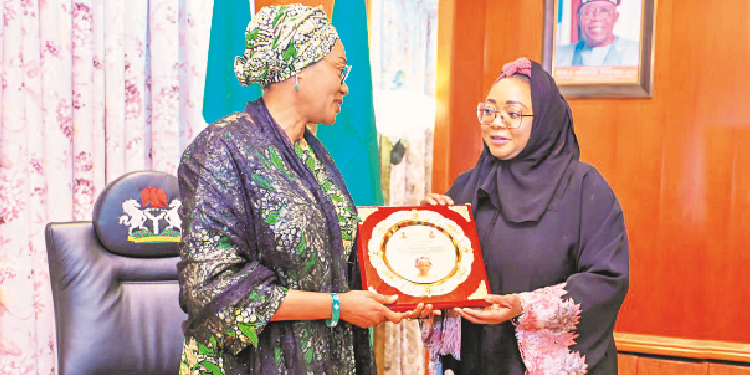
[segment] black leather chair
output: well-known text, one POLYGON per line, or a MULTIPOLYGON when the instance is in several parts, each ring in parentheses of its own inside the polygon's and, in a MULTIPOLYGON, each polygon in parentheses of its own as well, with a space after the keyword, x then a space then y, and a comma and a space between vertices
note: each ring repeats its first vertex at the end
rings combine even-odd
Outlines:
POLYGON ((92 222, 49 223, 46 228, 46 239, 56 320, 59 375, 104 375, 133 374, 145 375, 178 374, 183 340, 181 324, 186 317, 178 305, 177 263, 179 259, 177 247, 181 233, 177 210, 179 206, 177 182, 175 176, 153 171, 128 173, 106 187, 96 202, 92 222))

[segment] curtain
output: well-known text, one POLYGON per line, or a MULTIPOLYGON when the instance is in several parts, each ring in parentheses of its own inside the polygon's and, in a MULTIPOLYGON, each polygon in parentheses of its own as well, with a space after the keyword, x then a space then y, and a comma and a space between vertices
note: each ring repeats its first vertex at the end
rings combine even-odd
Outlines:
MULTIPOLYGON (((372 0, 371 54, 376 118, 380 141, 382 184, 387 204, 392 206, 415 205, 431 190, 433 127, 434 129, 438 4, 438 0, 372 0)), ((425 351, 417 321, 405 321, 399 324, 384 323, 376 328, 376 348, 382 350, 382 373, 386 375, 407 374, 425 374, 425 351)))
POLYGON ((182 150, 206 124, 200 115, 213 1, 200 0, 0 0, 4 23, 0 29, 0 65, 2 72, 0 131, 0 374, 55 374, 55 336, 52 301, 44 238, 45 223, 53 221, 90 220, 95 199, 107 183, 129 171, 153 169, 175 174, 182 150))

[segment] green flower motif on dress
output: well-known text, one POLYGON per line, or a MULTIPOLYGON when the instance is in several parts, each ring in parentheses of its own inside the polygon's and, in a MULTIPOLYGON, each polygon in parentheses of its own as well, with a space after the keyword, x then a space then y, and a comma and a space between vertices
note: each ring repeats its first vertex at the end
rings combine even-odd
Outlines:
POLYGON ((254 173, 252 177, 252 178, 254 182, 258 186, 267 190, 273 191, 275 190, 271 184, 265 177, 258 173, 254 173))
POLYGON ((209 374, 216 375, 220 375, 224 374, 223 367, 223 359, 216 354, 219 352, 215 337, 211 336, 209 346, 198 342, 193 337, 184 344, 179 373, 181 375, 209 374))
POLYGON ((297 52, 295 47, 294 44, 290 44, 284 51, 283 54, 284 61, 288 61, 293 58, 297 56, 297 52))
POLYGON ((272 22, 272 24, 274 28, 278 26, 279 21, 285 16, 285 11, 286 11, 288 7, 287 5, 283 5, 278 8, 278 14, 277 14, 272 22))
POLYGON ((259 151, 256 151, 256 155, 267 168, 280 170, 288 179, 292 180, 293 177, 287 166, 282 159, 277 147, 271 146, 263 152, 259 151))
POLYGON ((281 348, 277 342, 277 346, 275 346, 274 351, 274 357, 277 364, 281 364, 282 362, 281 352, 281 348))
POLYGON ((279 218, 280 210, 269 210, 265 212, 263 214, 266 224, 275 225, 279 218))
POLYGON ((252 346, 257 346, 258 342, 258 339, 256 329, 252 326, 254 325, 240 323, 239 322, 238 327, 241 333, 248 337, 249 341, 254 345, 252 346))
POLYGON ((317 253, 312 253, 310 257, 310 258, 301 272, 303 275, 310 271, 314 265, 318 262, 317 253))
POLYGON ((302 146, 300 142, 296 142, 294 146, 296 152, 306 166, 310 168, 319 184, 321 188, 334 205, 342 232, 342 238, 346 257, 350 253, 353 247, 353 240, 356 236, 357 222, 360 220, 351 206, 348 205, 343 193, 333 181, 329 177, 323 164, 317 158, 308 146, 302 146))
POLYGON ((306 329, 302 331, 302 336, 300 342, 300 346, 302 349, 306 363, 311 364, 314 354, 313 343, 311 339, 311 332, 306 329))
POLYGON ((233 246, 230 239, 226 237, 220 237, 218 243, 218 247, 224 249, 229 249, 233 246))
POLYGON ((305 232, 301 233, 301 237, 299 243, 296 247, 296 253, 297 257, 298 257, 307 251, 307 246, 304 233, 305 232))

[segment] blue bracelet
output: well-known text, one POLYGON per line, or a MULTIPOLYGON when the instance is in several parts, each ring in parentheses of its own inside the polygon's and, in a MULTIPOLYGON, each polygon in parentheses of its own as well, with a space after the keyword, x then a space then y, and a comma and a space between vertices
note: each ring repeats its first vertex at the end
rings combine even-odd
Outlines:
POLYGON ((335 327, 338 323, 339 319, 339 306, 340 308, 339 298, 337 293, 331 293, 332 301, 332 309, 331 318, 326 320, 326 322, 327 326, 331 327, 335 327))

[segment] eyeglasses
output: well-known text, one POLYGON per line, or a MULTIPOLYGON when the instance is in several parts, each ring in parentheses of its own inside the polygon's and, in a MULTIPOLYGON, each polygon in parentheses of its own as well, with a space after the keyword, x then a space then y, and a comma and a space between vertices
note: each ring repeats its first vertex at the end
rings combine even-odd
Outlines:
POLYGON ((352 68, 352 65, 347 65, 342 69, 340 74, 341 78, 341 84, 344 84, 350 73, 352 68))
POLYGON ((523 117, 532 117, 534 114, 523 114, 523 105, 510 104, 503 107, 499 112, 495 105, 484 103, 479 103, 477 106, 477 117, 481 125, 489 125, 493 124, 498 114, 500 115, 501 122, 506 129, 516 129, 521 128, 523 117))
POLYGON ((337 66, 336 64, 326 59, 322 59, 329 64, 335 69, 339 71, 339 74, 341 81, 339 82, 343 85, 351 71, 352 67, 351 65, 346 65, 342 68, 338 67, 337 66))

